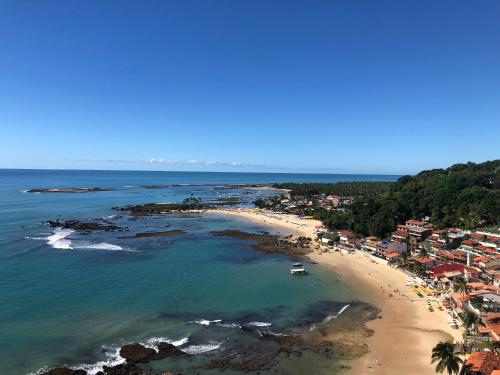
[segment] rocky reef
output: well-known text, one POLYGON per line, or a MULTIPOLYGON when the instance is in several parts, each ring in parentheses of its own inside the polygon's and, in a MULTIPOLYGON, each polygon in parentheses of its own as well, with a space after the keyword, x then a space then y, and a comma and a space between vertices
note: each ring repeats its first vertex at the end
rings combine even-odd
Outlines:
POLYGON ((91 231, 95 230, 108 231, 122 230, 124 229, 108 221, 102 219, 88 220, 81 221, 79 220, 61 220, 58 219, 54 220, 50 220, 46 222, 50 227, 54 228, 71 229, 79 231, 91 231))
POLYGON ((240 231, 238 230, 224 230, 220 231, 214 231, 210 232, 211 235, 221 237, 227 237, 245 240, 255 241, 251 246, 254 250, 265 253, 282 253, 294 257, 301 257, 306 255, 311 252, 312 239, 304 236, 294 237, 289 236, 284 238, 264 232, 257 233, 240 231))
POLYGON ((71 187, 73 188, 35 188, 27 190, 25 191, 28 193, 84 193, 99 192, 110 191, 113 189, 108 189, 97 187, 81 188, 77 188, 71 187))
POLYGON ((122 211, 126 211, 135 216, 141 216, 158 215, 179 212, 208 209, 214 207, 211 205, 203 202, 197 198, 192 197, 184 199, 181 203, 151 203, 139 205, 133 205, 121 207, 113 207, 114 210, 122 211))

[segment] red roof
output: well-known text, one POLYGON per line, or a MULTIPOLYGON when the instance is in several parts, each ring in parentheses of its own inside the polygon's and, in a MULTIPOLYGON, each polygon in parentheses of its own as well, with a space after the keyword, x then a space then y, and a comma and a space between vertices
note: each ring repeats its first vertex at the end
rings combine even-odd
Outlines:
POLYGON ((486 375, 490 375, 492 371, 500 369, 500 357, 488 351, 489 352, 475 352, 471 353, 466 363, 467 365, 471 366, 470 371, 475 372, 486 375))
POLYGON ((459 302, 462 303, 467 301, 471 298, 470 297, 469 295, 463 295, 458 293, 454 293, 452 294, 452 298, 455 302, 459 302))
POLYGON ((476 262, 481 262, 486 263, 491 262, 489 261, 493 260, 485 256, 478 256, 472 259, 474 260, 471 261, 478 263, 476 262))
POLYGON ((353 232, 346 230, 344 230, 339 232, 340 236, 345 237, 351 237, 353 236, 353 232))
POLYGON ((477 242, 471 240, 465 239, 467 240, 464 240, 461 242, 463 245, 474 246, 478 244, 477 242))
POLYGON ((475 232, 471 232, 470 235, 474 239, 482 241, 485 237, 486 238, 488 242, 494 242, 500 240, 500 236, 488 235, 483 234, 475 232))
POLYGON ((393 232, 392 235, 395 236, 403 237, 407 237, 410 235, 406 232, 397 230, 398 231, 393 232))
POLYGON ((433 262, 434 260, 430 258, 426 257, 414 257, 416 258, 412 258, 417 262, 423 264, 425 264, 433 262))
POLYGON ((464 272, 465 266, 461 264, 442 264, 437 266, 432 269, 432 273, 433 277, 439 277, 443 276, 445 272, 458 271, 462 273, 464 272))
POLYGON ((407 220, 406 223, 406 225, 425 225, 429 223, 427 221, 417 220, 407 220))
POLYGON ((394 258, 400 256, 400 254, 396 253, 389 253, 384 256, 387 258, 394 258))

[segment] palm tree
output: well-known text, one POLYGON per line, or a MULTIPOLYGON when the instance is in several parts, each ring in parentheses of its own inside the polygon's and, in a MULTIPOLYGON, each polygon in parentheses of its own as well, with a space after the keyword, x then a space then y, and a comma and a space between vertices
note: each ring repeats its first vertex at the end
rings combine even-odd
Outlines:
POLYGON ((472 290, 470 286, 467 285, 467 281, 462 277, 460 277, 455 280, 453 284, 453 288, 455 292, 459 292, 463 294, 464 295, 468 295, 471 290, 472 290))
POLYGON ((480 315, 466 311, 463 320, 465 329, 466 329, 467 334, 469 332, 471 327, 473 327, 475 333, 477 334, 477 332, 480 326, 485 326, 480 315))
POLYGON ((429 253, 429 252, 425 245, 422 244, 419 250, 419 256, 423 258, 424 257, 428 257, 429 253))
POLYGON ((432 349, 432 359, 431 363, 438 362, 436 366, 436 372, 442 373, 446 370, 448 373, 450 375, 458 373, 462 359, 456 355, 455 350, 455 344, 448 342, 440 342, 432 349))
POLYGON ((411 265, 411 259, 407 251, 401 253, 398 259, 398 265, 403 268, 405 268, 411 265))

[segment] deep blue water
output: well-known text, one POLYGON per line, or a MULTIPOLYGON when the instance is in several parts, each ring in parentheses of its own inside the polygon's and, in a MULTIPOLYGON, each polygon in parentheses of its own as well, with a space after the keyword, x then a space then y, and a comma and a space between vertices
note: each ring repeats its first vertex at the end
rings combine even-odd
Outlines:
MULTIPOLYGON (((184 339, 183 350, 198 354, 199 360, 231 346, 231 339, 238 338, 238 330, 216 324, 208 325, 193 323, 202 319, 242 324, 254 321, 272 323, 273 328, 279 330, 292 326, 302 319, 307 308, 331 300, 332 314, 355 296, 355 290, 318 265, 309 265, 311 276, 301 279, 289 277, 290 259, 282 255, 263 255, 252 250, 248 241, 211 236, 209 232, 228 228, 255 231, 265 229, 250 223, 207 215, 169 215, 135 220, 112 209, 116 206, 154 202, 177 202, 191 195, 209 200, 222 196, 242 195, 249 203, 257 196, 274 193, 270 191, 231 189, 220 190, 214 185, 283 182, 321 182, 395 180, 394 176, 164 172, 10 170, 0 170, 0 340, 2 373, 15 375, 35 372, 44 367, 89 364, 111 360, 119 345, 129 342, 149 342, 155 337, 176 341, 184 339), (95 232, 88 234, 50 229, 44 222, 51 219, 90 219, 107 217, 118 225, 128 228, 129 232, 95 232), (104 187, 112 191, 74 194, 32 194, 23 191, 32 188, 54 188, 58 187, 104 187), (174 237, 136 239, 124 238, 138 232, 166 230, 181 229, 185 233, 174 237), (142 185, 177 185, 158 189, 144 189, 142 185)), ((168 363, 169 368, 184 372, 194 363, 168 363)), ((86 366, 94 372, 99 366, 86 366)))

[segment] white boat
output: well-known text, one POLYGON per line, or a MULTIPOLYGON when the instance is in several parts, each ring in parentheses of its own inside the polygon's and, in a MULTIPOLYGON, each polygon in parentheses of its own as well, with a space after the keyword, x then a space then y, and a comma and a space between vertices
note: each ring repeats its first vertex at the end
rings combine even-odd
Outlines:
POLYGON ((290 271, 291 274, 294 275, 306 275, 309 273, 303 268, 292 268, 290 271))

